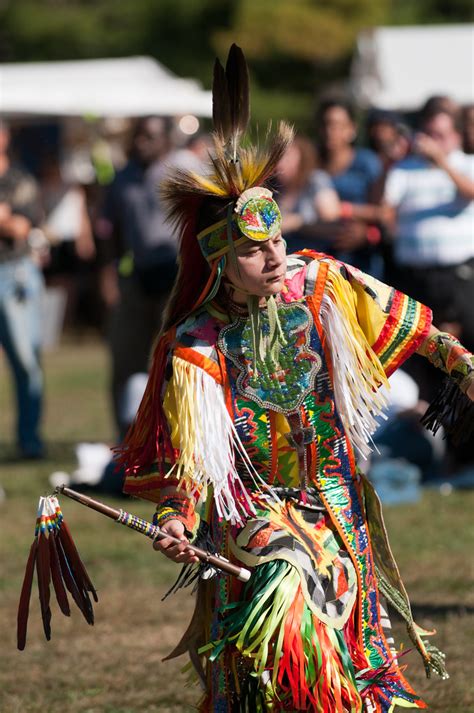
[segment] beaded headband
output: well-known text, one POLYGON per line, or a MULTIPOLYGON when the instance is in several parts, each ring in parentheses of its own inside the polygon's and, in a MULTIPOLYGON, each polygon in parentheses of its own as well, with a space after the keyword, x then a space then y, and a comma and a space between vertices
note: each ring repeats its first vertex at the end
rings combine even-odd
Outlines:
POLYGON ((281 215, 277 204, 272 196, 272 192, 265 188, 259 187, 254 187, 244 191, 239 198, 235 206, 233 214, 228 218, 215 223, 202 231, 197 235, 201 251, 208 262, 211 262, 225 254, 248 239, 258 242, 266 241, 276 236, 281 231, 281 215))

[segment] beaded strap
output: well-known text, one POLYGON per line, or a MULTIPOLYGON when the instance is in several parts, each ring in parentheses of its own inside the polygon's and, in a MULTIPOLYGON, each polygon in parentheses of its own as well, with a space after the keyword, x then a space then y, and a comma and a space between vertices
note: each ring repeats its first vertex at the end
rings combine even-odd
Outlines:
POLYGON ((157 529, 156 525, 129 513, 121 509, 117 522, 124 525, 145 535, 151 539, 155 538, 157 534, 157 529))
POLYGON ((427 358, 434 366, 440 369, 449 375, 451 379, 455 382, 462 392, 466 393, 469 387, 474 380, 474 355, 467 350, 462 345, 455 337, 448 333, 444 332, 440 332, 431 336, 428 340, 425 346, 424 351, 427 358))
POLYGON ((194 512, 194 504, 192 500, 189 496, 183 493, 177 492, 171 495, 166 496, 161 500, 153 517, 153 523, 161 528, 166 523, 171 520, 176 519, 182 522, 188 532, 192 532, 196 522, 196 516, 194 512))

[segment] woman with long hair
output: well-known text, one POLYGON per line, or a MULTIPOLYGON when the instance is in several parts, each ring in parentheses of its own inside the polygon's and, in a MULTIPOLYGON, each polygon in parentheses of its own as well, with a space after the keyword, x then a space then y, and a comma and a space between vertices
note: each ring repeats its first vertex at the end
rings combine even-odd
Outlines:
POLYGON ((347 261, 377 277, 383 276, 383 261, 379 250, 380 236, 378 225, 385 217, 383 209, 378 204, 379 192, 377 187, 383 171, 381 162, 377 155, 369 149, 356 146, 357 127, 355 111, 351 103, 341 98, 328 98, 320 103, 317 115, 318 148, 320 157, 320 167, 328 173, 341 202, 341 216, 344 220, 340 225, 340 229, 333 239, 331 254, 339 259, 347 261))
POLYGON ((341 212, 339 199, 328 174, 318 168, 316 147, 307 136, 297 135, 287 149, 277 166, 278 202, 282 215, 282 228, 289 251, 293 252, 304 248, 329 249, 328 236, 328 224, 338 220, 341 212))

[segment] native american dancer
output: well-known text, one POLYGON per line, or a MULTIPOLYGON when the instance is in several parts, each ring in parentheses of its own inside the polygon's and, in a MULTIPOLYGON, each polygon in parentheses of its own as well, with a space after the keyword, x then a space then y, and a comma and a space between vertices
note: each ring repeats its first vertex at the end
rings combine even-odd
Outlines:
POLYGON ((442 653, 422 638, 427 634, 413 622, 409 602, 387 540, 378 498, 355 461, 367 455, 377 416, 384 410, 386 378, 416 350, 450 374, 451 383, 428 417, 433 427, 440 413, 454 410, 452 429, 472 423, 473 358, 454 338, 433 328, 429 308, 330 256, 308 251, 286 257, 279 207, 266 186, 293 133, 283 123, 265 149, 240 145, 249 119, 247 71, 242 52, 233 45, 225 71, 217 61, 214 79, 215 149, 207 176, 177 171, 162 188, 171 219, 181 227, 180 270, 163 329, 155 349, 148 386, 134 424, 119 456, 127 471, 125 492, 158 503, 154 522, 184 541, 179 547, 163 540, 154 545, 185 567, 177 585, 189 583, 198 573, 196 611, 185 635, 170 656, 188 652, 204 688, 201 711, 374 711, 385 713, 397 706, 426 708, 405 679, 388 628, 386 601, 404 617, 411 638, 422 655, 427 671, 446 676, 442 653), (253 572, 246 585, 198 564, 187 542, 204 545, 253 572))

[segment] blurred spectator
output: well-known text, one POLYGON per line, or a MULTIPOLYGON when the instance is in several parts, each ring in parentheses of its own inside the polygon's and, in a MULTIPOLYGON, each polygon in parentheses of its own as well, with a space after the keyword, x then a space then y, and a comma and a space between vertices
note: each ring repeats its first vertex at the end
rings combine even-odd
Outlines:
MULTIPOLYGON (((379 475, 385 464, 392 473, 398 468, 401 472, 400 483, 404 480, 403 476, 404 464, 409 463, 418 467, 423 481, 436 479, 441 473, 441 466, 445 451, 445 443, 441 437, 441 432, 434 436, 420 425, 420 418, 426 411, 427 403, 419 399, 419 387, 411 376, 404 369, 399 369, 389 377, 390 390, 386 390, 389 405, 384 419, 380 419, 380 425, 372 437, 377 449, 371 456, 370 465, 377 463, 379 467, 379 475)), ((385 483, 384 487, 388 487, 390 483, 385 483)))
POLYGON ((433 95, 424 104, 420 112, 420 123, 423 124, 423 122, 427 117, 431 117, 441 113, 445 113, 452 117, 457 126, 460 110, 459 105, 452 98, 447 95, 433 95))
MULTIPOLYGON (((413 132, 409 127, 403 124, 400 116, 396 112, 374 108, 368 112, 366 128, 369 148, 374 151, 380 160, 382 169, 379 177, 372 187, 371 194, 372 200, 380 205, 383 198, 386 179, 389 171, 392 166, 406 157, 410 149, 413 132)), ((378 215, 378 224, 381 234, 380 250, 383 257, 385 273, 393 258, 391 237, 384 222, 387 218, 382 207, 378 215)))
POLYGON ((395 242, 394 247, 395 265, 391 278, 400 288, 433 308, 435 321, 440 328, 447 324, 458 335, 468 349, 474 348, 474 317, 472 306, 474 299, 474 156, 466 155, 461 149, 461 137, 456 127, 454 115, 438 108, 428 113, 425 108, 421 116, 421 132, 415 136, 414 153, 395 167, 389 174, 384 198, 393 211, 395 242))
POLYGON ((367 132, 369 148, 378 156, 382 166, 382 172, 377 184, 376 199, 382 198, 385 181, 388 170, 396 163, 404 159, 409 152, 411 133, 409 128, 402 123, 402 119, 396 112, 374 108, 369 113, 367 119, 367 132))
POLYGON ((38 187, 33 178, 21 168, 11 162, 8 150, 10 138, 8 126, 0 119, 0 343, 11 366, 15 384, 17 404, 17 442, 20 458, 38 458, 43 456, 43 443, 39 432, 43 389, 43 379, 40 361, 41 316, 40 307, 43 281, 40 269, 32 258, 31 245, 35 236, 32 228, 39 225, 41 217, 38 187))
POLYGON ((206 133, 200 132, 190 137, 183 148, 173 152, 172 157, 173 165, 179 165, 184 169, 198 171, 202 170, 203 163, 207 162, 209 158, 209 154, 212 150, 212 141, 210 135, 206 133))
MULTIPOLYGON (((420 133, 415 136, 413 153, 390 171, 386 182, 385 201, 392 211, 394 239, 394 262, 389 279, 391 283, 432 308, 436 325, 441 329, 452 333, 459 338, 468 349, 474 350, 474 224, 474 156, 465 154, 461 149, 461 137, 456 125, 456 115, 440 106, 439 101, 429 101, 421 112, 420 133)), ((419 383, 422 399, 431 400, 439 383, 436 374, 423 359, 407 365, 419 383)))
MULTIPOLYGON (((125 476, 123 469, 119 468, 115 459, 111 454, 110 446, 102 443, 78 443, 75 449, 78 463, 78 467, 70 474, 61 471, 52 473, 49 479, 53 488, 63 484, 80 491, 105 493, 119 497, 126 497, 123 492, 123 480, 125 476)), ((125 397, 123 401, 123 411, 120 416, 123 424, 131 425, 134 420, 145 390, 148 379, 148 373, 133 374, 124 385, 125 397)), ((1 488, 0 490, 0 503, 1 501, 1 488)))
POLYGON ((45 217, 42 228, 51 245, 49 259, 43 270, 48 286, 61 287, 66 291, 67 297, 65 323, 69 324, 73 323, 80 284, 83 263, 93 260, 95 253, 95 246, 87 208, 85 191, 82 187, 63 178, 60 163, 56 153, 44 157, 40 169, 41 196, 45 217))
POLYGON ((462 112, 462 120, 463 149, 466 154, 474 154, 474 104, 463 107, 462 112))
POLYGON ((321 104, 318 114, 318 128, 320 148, 321 167, 331 176, 332 181, 342 203, 342 215, 345 220, 341 225, 339 231, 334 240, 332 254, 339 259, 346 261, 380 278, 383 269, 383 262, 378 247, 380 240, 380 232, 375 224, 383 218, 380 206, 375 205, 377 184, 382 172, 382 163, 372 150, 354 147, 357 131, 354 110, 347 101, 336 99, 328 99, 321 104))
POLYGON ((278 165, 278 179, 279 195, 278 200, 282 215, 282 229, 290 253, 305 248, 329 250, 328 242, 322 239, 328 236, 323 223, 337 220, 340 216, 340 202, 328 174, 321 170, 317 170, 316 149, 312 142, 307 137, 297 136, 287 150, 278 165))
POLYGON ((137 122, 133 136, 129 163, 117 175, 107 192, 103 212, 97 224, 98 249, 101 265, 101 290, 104 301, 111 310, 110 343, 112 362, 112 390, 114 413, 120 439, 124 434, 128 425, 119 415, 127 410, 125 385, 132 374, 146 372, 152 344, 160 328, 163 310, 176 274, 177 238, 166 222, 158 191, 158 186, 173 159, 171 148, 171 122, 161 117, 147 117, 137 122))

